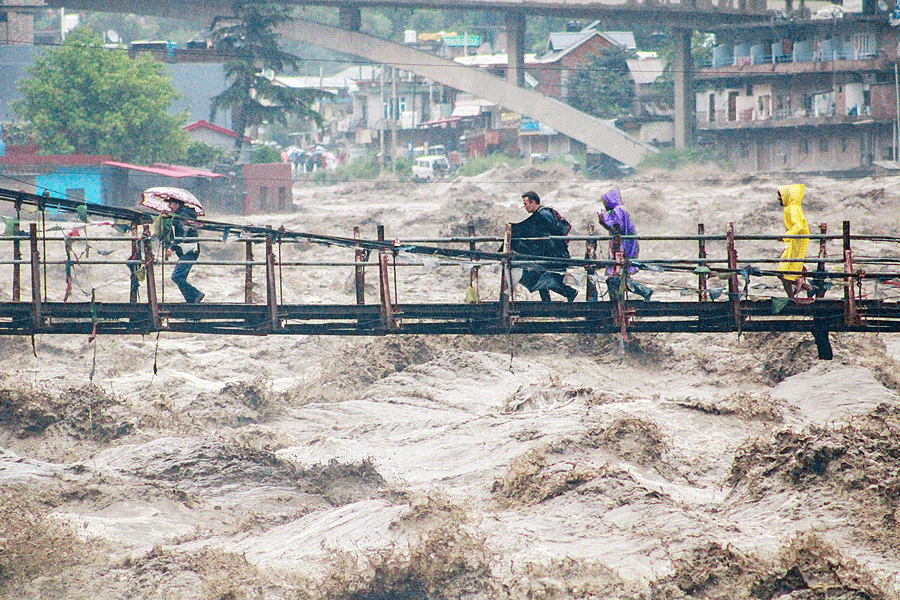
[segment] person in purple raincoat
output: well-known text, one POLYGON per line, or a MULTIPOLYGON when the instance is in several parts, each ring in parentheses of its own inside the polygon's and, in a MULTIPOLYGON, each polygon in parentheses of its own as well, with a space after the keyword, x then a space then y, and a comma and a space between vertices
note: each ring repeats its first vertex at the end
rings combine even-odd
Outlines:
MULTIPOLYGON (((604 208, 604 212, 598 212, 599 223, 613 236, 637 236, 636 230, 628 213, 622 205, 620 193, 617 186, 604 193, 602 197, 604 208)), ((621 251, 626 259, 637 259, 639 255, 639 241, 634 238, 626 238, 618 240, 611 238, 609 248, 609 258, 614 261, 616 251, 621 251), (621 245, 619 249, 617 242, 621 245)), ((616 266, 610 266, 607 270, 607 287, 611 300, 619 297, 619 290, 621 283, 621 275, 616 266)), ((637 267, 629 265, 627 269, 626 280, 626 285, 629 290, 642 296, 645 300, 649 300, 652 290, 628 277, 637 271, 637 267)))

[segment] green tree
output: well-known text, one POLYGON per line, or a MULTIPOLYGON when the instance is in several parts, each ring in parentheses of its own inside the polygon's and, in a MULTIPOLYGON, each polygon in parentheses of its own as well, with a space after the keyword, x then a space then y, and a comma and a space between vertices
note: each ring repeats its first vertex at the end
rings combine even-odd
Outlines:
POLYGON ((274 28, 291 18, 287 8, 267 3, 247 2, 235 5, 235 18, 224 24, 214 23, 212 38, 218 51, 229 56, 224 68, 231 85, 212 100, 211 119, 222 109, 236 109, 232 127, 236 133, 236 149, 240 150, 246 130, 265 122, 285 124, 289 115, 310 119, 321 125, 323 119, 311 106, 314 101, 329 94, 313 89, 298 89, 277 85, 263 74, 264 69, 282 73, 287 67, 296 69, 300 62, 297 57, 280 49, 274 28))
POLYGON ((18 118, 31 121, 36 143, 42 153, 59 153, 109 154, 119 159, 144 164, 160 161, 176 160, 182 156, 188 139, 181 126, 185 119, 185 115, 170 115, 166 112, 177 95, 161 64, 146 55, 131 59, 121 50, 106 50, 100 37, 86 28, 78 28, 71 32, 62 45, 42 53, 28 69, 29 77, 20 81, 18 87, 24 98, 13 105, 18 118))
POLYGON ((184 164, 191 166, 213 170, 232 167, 234 164, 234 157, 228 152, 220 148, 212 146, 200 141, 194 141, 189 144, 185 154, 184 164))
POLYGON ((570 105, 582 111, 600 118, 610 119, 629 114, 635 94, 634 85, 629 76, 627 59, 634 57, 634 52, 619 48, 605 48, 598 54, 594 55, 590 62, 579 66, 571 73, 568 83, 568 95, 567 100, 570 105))

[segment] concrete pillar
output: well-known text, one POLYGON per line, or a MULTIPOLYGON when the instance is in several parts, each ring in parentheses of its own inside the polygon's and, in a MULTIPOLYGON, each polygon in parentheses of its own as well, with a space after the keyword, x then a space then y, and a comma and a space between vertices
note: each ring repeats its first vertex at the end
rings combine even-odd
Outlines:
POLYGON ((506 12, 507 47, 508 61, 506 76, 507 82, 519 87, 524 87, 524 77, 525 73, 524 62, 525 31, 526 23, 525 15, 519 12, 506 12))
POLYGON ((692 83, 692 76, 693 62, 691 54, 691 48, 692 30, 676 29, 672 32, 675 43, 674 61, 672 67, 674 79, 674 135, 676 148, 685 148, 691 146, 693 142, 694 126, 696 109, 692 83))
POLYGON ((339 24, 340 28, 345 30, 359 32, 361 27, 361 11, 359 7, 354 5, 341 5, 339 8, 339 24))

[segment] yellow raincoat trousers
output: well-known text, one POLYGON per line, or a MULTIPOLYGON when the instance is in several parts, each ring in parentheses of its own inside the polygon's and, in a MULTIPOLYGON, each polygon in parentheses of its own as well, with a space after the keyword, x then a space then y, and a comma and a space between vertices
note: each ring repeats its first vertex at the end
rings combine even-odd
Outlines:
MULTIPOLYGON (((783 216, 786 235, 808 235, 810 231, 801 207, 801 203, 806 187, 802 184, 785 185, 778 188, 784 207, 783 216)), ((803 270, 803 259, 805 258, 809 241, 808 239, 784 238, 786 246, 781 256, 782 261, 778 265, 778 271, 795 271, 799 272, 803 270)), ((783 279, 794 281, 801 276, 797 274, 784 274, 783 279)))

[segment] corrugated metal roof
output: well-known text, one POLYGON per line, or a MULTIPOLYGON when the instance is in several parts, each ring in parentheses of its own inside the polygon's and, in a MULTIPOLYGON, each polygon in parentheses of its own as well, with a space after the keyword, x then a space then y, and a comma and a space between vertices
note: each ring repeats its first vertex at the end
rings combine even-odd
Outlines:
POLYGON ((149 167, 116 161, 105 161, 103 164, 114 167, 160 175, 175 178, 198 177, 214 178, 225 177, 224 175, 199 169, 183 166, 155 164, 149 167))

